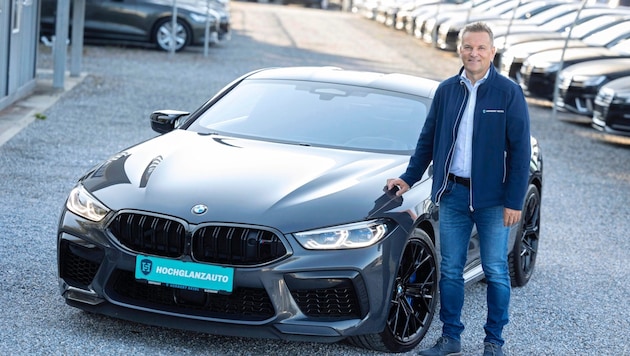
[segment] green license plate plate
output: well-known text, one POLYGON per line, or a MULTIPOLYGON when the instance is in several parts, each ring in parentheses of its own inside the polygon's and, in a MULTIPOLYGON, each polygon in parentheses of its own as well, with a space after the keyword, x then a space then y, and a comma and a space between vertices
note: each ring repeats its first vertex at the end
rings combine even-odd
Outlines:
POLYGON ((226 267, 163 258, 151 256, 138 255, 136 258, 135 275, 136 279, 182 289, 201 289, 214 292, 232 292, 233 288, 234 268, 226 267))

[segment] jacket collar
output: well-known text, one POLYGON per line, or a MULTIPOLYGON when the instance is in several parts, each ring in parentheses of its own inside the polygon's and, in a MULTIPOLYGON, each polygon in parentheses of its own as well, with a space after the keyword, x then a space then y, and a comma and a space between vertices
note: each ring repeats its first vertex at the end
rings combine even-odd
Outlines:
MULTIPOLYGON (((494 79, 494 78, 497 74, 496 70, 493 64, 491 62, 489 69, 486 73, 483 79, 482 78, 483 81, 480 80, 480 84, 482 84, 490 80, 494 79)), ((464 79, 461 78, 464 76, 464 67, 462 66, 459 71, 459 73, 458 78, 460 82, 464 79)))

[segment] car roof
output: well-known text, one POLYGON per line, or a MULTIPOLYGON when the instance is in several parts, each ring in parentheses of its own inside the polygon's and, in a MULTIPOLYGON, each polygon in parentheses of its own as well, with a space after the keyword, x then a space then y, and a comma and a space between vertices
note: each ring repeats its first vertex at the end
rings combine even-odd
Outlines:
POLYGON ((286 67, 282 68, 269 68, 254 72, 247 77, 247 79, 297 80, 322 82, 351 85, 406 93, 425 97, 432 98, 439 82, 435 80, 399 73, 382 73, 366 71, 346 70, 336 67, 286 67))

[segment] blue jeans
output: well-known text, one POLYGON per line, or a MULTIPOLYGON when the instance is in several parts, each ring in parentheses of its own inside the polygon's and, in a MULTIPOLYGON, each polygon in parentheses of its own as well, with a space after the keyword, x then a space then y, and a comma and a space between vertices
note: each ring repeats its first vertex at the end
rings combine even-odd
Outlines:
POLYGON ((469 188, 449 181, 446 192, 441 198, 439 210, 441 266, 439 287, 441 304, 440 318, 443 323, 443 335, 459 340, 464 327, 461 321, 461 313, 464 301, 464 287, 463 270, 466 263, 469 244, 473 226, 476 225, 479 237, 481 261, 487 284, 487 319, 484 329, 486 333, 485 340, 503 346, 502 329, 508 322, 508 312, 511 288, 507 258, 509 233, 510 228, 503 225, 503 206, 499 206, 469 211, 469 188))

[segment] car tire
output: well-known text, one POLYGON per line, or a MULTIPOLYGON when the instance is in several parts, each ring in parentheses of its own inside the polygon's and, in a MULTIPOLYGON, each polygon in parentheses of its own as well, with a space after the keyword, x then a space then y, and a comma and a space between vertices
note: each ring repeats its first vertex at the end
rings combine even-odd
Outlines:
MULTIPOLYGON (((157 47, 162 50, 167 51, 171 50, 170 44, 171 40, 172 19, 170 18, 164 18, 158 21, 155 25, 152 38, 157 47)), ((190 43, 192 36, 192 32, 185 22, 177 18, 176 29, 176 40, 175 51, 181 51, 190 43)))
POLYGON ((530 184, 527 191, 523 208, 521 221, 519 224, 516 237, 512 251, 508 257, 511 282, 512 286, 517 287, 522 287, 528 283, 533 273, 538 252, 540 227, 541 199, 539 190, 535 185, 530 184))
POLYGON ((348 341, 355 346, 382 352, 406 352, 415 348, 424 337, 430 326, 436 310, 438 287, 438 260, 433 242, 425 232, 417 228, 406 244, 399 265, 394 284, 389 313, 385 327, 381 333, 355 336, 350 337, 348 341))

